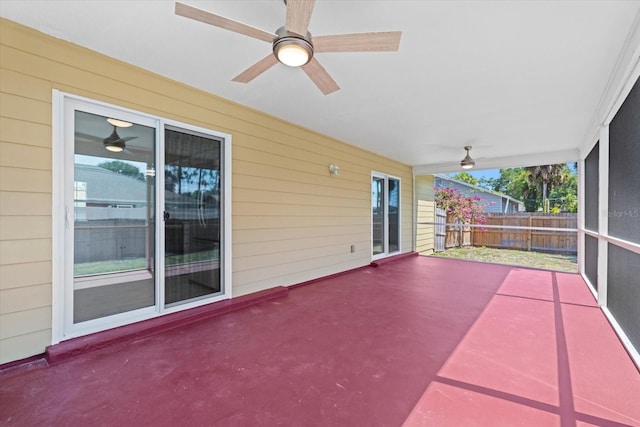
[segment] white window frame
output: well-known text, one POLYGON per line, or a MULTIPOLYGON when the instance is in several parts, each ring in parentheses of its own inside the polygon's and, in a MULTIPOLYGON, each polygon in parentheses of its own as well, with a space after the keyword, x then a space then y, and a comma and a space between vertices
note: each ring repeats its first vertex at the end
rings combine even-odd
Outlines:
POLYGON ((176 121, 67 93, 53 89, 52 132, 52 345, 64 340, 129 324, 231 298, 232 292, 232 260, 231 171, 231 135, 176 121), (221 232, 221 292, 212 296, 170 307, 164 307, 164 223, 158 219, 155 229, 155 255, 157 276, 155 282, 156 302, 153 306, 79 323, 73 325, 73 203, 73 185, 68 184, 73 181, 74 147, 65 146, 65 141, 73 141, 73 113, 75 109, 105 116, 113 116, 115 112, 119 118, 155 128, 156 136, 156 218, 162 218, 161 212, 164 205, 164 130, 166 126, 201 133, 221 141, 223 174, 221 191, 222 195, 221 218, 223 225, 221 232))
POLYGON ((401 253, 402 249, 402 202, 401 197, 402 185, 401 178, 391 175, 375 171, 372 170, 369 185, 370 189, 374 177, 377 178, 384 179, 384 188, 383 190, 385 195, 384 212, 384 229, 383 252, 375 255, 373 253, 373 211, 370 212, 370 230, 371 234, 370 239, 370 252, 372 261, 374 261, 401 253), (393 252, 389 252, 389 214, 388 210, 389 206, 389 187, 388 185, 389 179, 397 180, 399 184, 398 197, 398 250, 393 252))
POLYGON ((630 66, 630 71, 618 90, 617 94, 609 108, 605 112, 604 117, 595 134, 590 139, 588 144, 580 151, 579 169, 584 173, 586 157, 590 154, 596 143, 599 143, 599 173, 598 194, 599 200, 598 211, 599 217, 598 230, 590 230, 585 227, 584 195, 586 191, 586 185, 584 177, 580 178, 578 191, 580 200, 578 237, 579 245, 578 258, 579 272, 596 298, 599 305, 636 365, 640 368, 640 349, 635 348, 611 312, 608 307, 608 277, 607 272, 609 268, 608 251, 609 243, 640 255, 640 244, 609 235, 608 225, 609 221, 609 126, 633 87, 640 77, 640 59, 630 66), (584 246, 585 234, 598 239, 598 261, 597 290, 586 275, 585 270, 585 261, 584 246))

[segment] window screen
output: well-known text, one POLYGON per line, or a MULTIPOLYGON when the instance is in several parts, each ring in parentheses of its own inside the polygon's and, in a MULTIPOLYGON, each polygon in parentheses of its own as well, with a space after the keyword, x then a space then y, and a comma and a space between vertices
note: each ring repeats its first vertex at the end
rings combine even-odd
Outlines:
POLYGON ((597 290, 598 286, 597 282, 597 278, 598 250, 598 239, 589 235, 585 235, 585 255, 584 259, 585 265, 585 274, 593 286, 597 290))
POLYGON ((585 228, 597 232, 599 224, 598 220, 599 188, 599 143, 598 141, 585 160, 585 189, 584 193, 585 205, 585 228))
POLYGON ((608 307, 635 347, 640 348, 640 295, 640 255, 609 243, 608 252, 608 307))
POLYGON ((640 243, 640 192, 638 188, 640 181, 640 131, 640 80, 638 80, 610 124, 609 133, 609 218, 609 234, 616 237, 636 243, 640 243))

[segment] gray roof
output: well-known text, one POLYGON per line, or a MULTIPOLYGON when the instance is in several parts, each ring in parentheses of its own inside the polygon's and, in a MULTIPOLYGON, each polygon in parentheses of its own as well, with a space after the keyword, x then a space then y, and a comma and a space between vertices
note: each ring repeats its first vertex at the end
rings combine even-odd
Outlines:
POLYGON ((435 174, 434 177, 467 187, 477 192, 485 193, 490 194, 501 197, 520 204, 524 204, 524 202, 507 195, 503 193, 483 188, 479 186, 475 185, 462 181, 454 179, 448 175, 442 174, 435 174))
POLYGON ((86 182, 86 201, 96 201, 121 204, 126 203, 146 203, 147 183, 127 175, 120 174, 98 166, 81 164, 75 164, 74 171, 74 182, 86 182))

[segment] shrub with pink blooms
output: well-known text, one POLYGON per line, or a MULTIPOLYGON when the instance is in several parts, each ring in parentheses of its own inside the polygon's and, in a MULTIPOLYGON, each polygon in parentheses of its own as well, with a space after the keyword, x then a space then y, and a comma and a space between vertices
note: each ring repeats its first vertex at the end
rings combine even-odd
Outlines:
POLYGON ((486 223, 488 218, 484 211, 486 204, 480 204, 484 199, 478 196, 463 196, 461 192, 454 188, 443 187, 436 189, 435 195, 436 206, 445 210, 447 214, 452 216, 455 222, 459 221, 468 224, 482 224, 486 223))

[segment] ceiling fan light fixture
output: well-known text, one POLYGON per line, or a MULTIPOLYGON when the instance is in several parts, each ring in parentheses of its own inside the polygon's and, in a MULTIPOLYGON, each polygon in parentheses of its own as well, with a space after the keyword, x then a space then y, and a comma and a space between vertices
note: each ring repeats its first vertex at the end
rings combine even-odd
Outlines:
POLYGON ((466 155, 462 161, 460 163, 463 169, 470 169, 474 167, 475 163, 475 162, 470 156, 469 152, 472 147, 470 146, 465 146, 464 148, 466 151, 466 155))
POLYGON ((308 33, 306 38, 286 31, 283 26, 275 33, 279 36, 273 42, 273 52, 278 61, 285 65, 292 67, 299 67, 308 63, 313 56, 313 47, 310 41, 310 36, 308 33))
POLYGON ((107 122, 114 126, 124 128, 131 127, 133 124, 130 122, 128 122, 121 120, 113 118, 107 118, 107 122))
POLYGON ((113 152, 122 152, 124 149, 124 142, 120 141, 116 141, 111 143, 105 142, 104 144, 106 150, 113 152))
POLYGON ((117 133, 116 129, 116 125, 113 125, 114 127, 112 134, 108 137, 103 140, 104 147, 109 151, 114 152, 122 152, 125 147, 125 142, 117 133))

